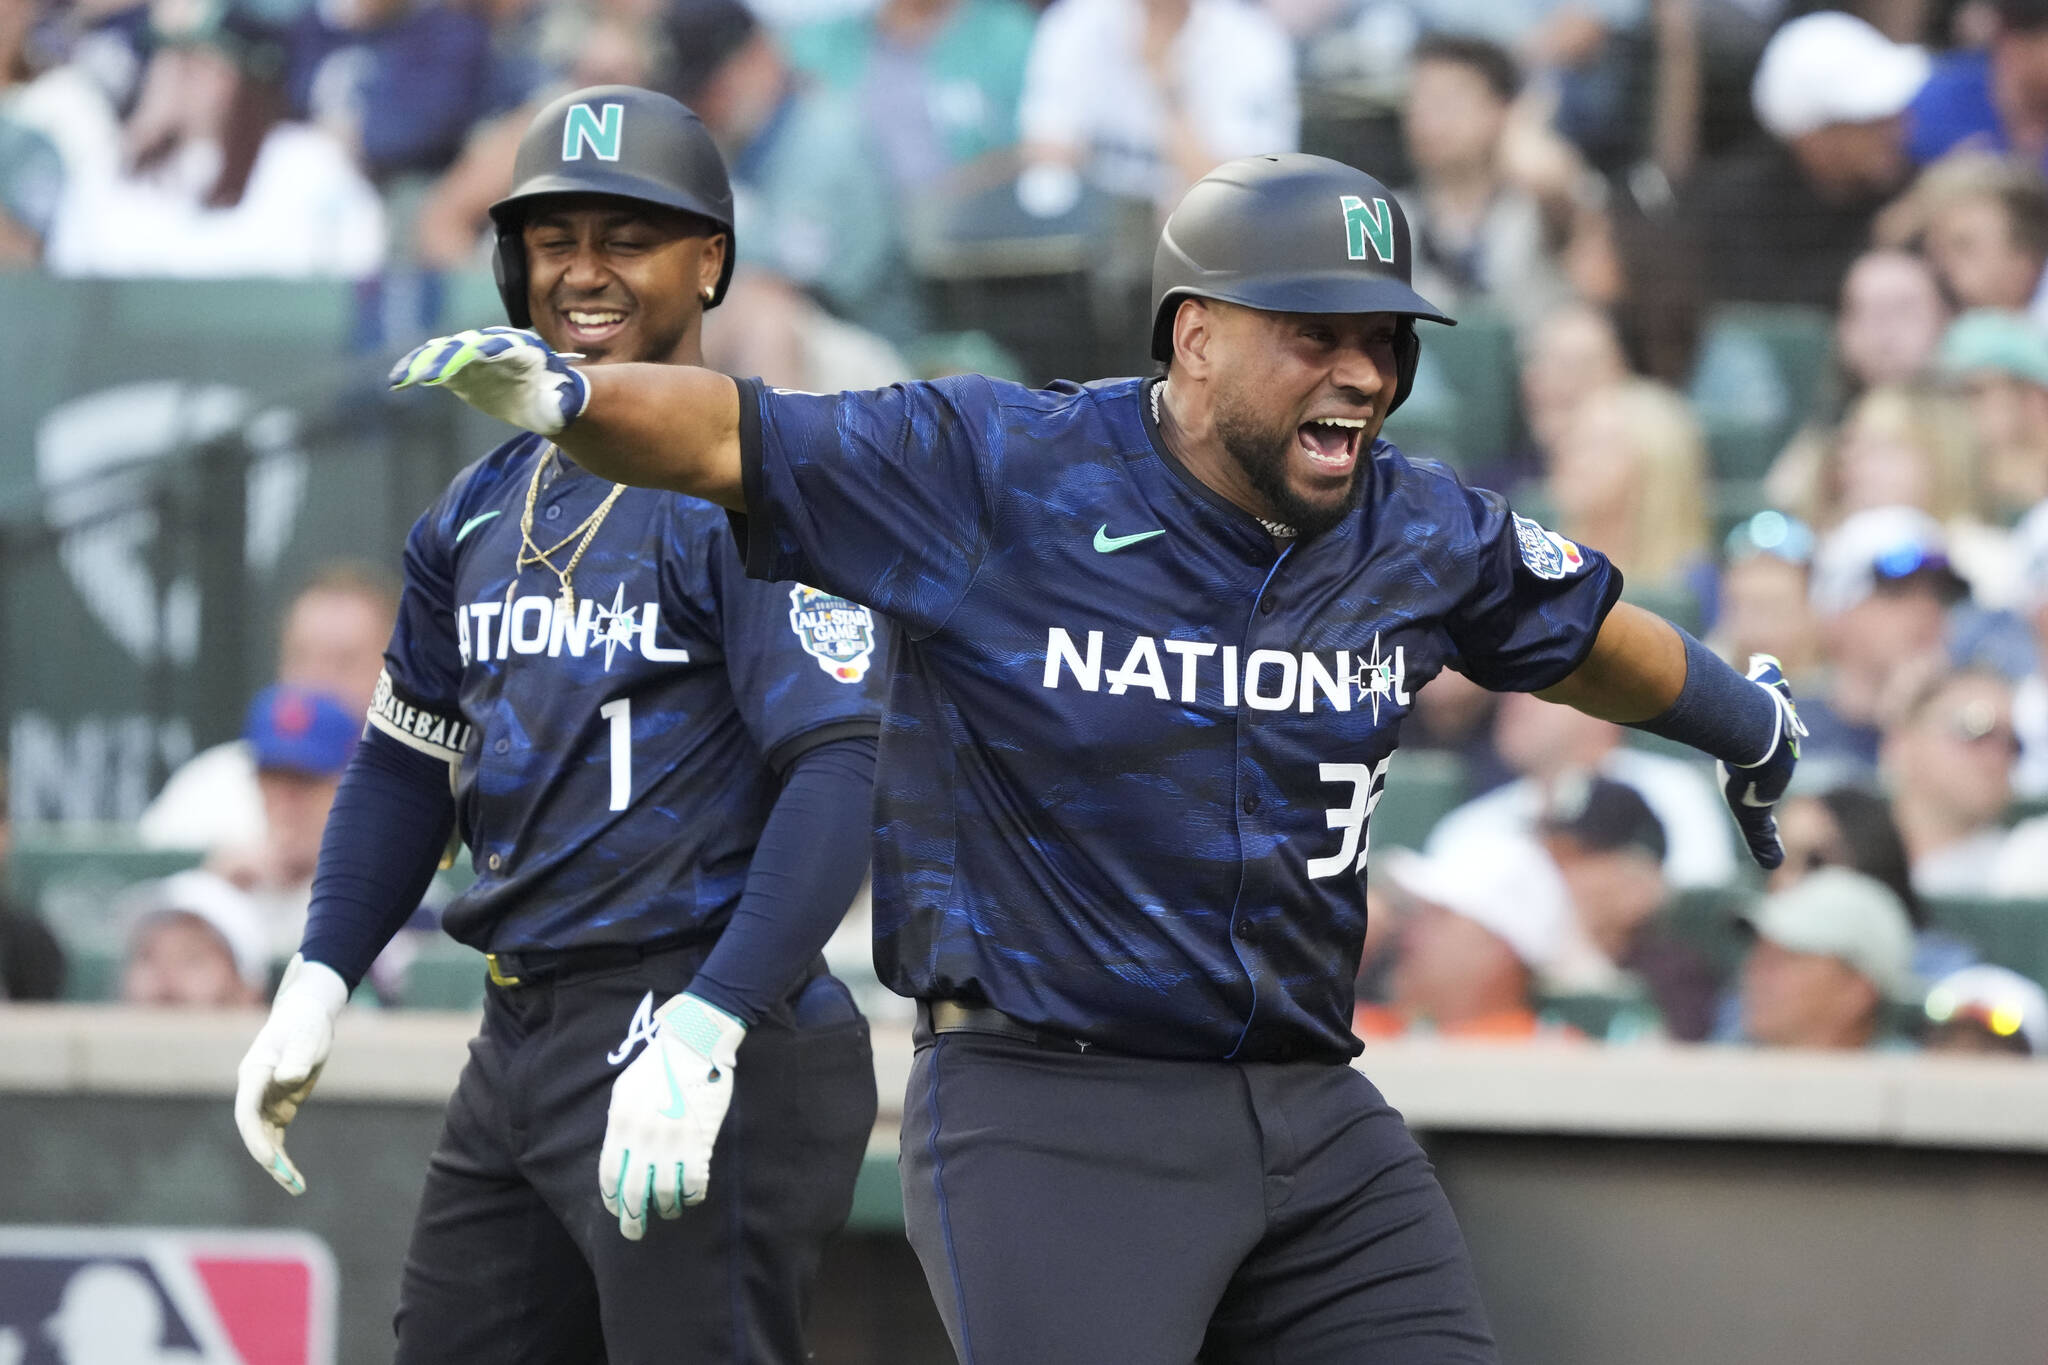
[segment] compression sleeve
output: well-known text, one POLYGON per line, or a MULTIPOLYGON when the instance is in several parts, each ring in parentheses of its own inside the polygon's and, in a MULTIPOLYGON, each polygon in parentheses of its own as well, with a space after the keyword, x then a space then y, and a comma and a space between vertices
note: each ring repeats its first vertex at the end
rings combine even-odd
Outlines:
POLYGON ((417 908, 439 863, 453 825, 454 805, 446 760, 411 748, 372 726, 357 746, 342 778, 324 830, 301 954, 334 969, 353 990, 386 944, 417 908))
POLYGON ((752 1025, 786 994, 837 927, 866 871, 871 830, 870 809, 878 739, 865 735, 829 740, 803 752, 793 761, 758 842, 741 902, 689 989, 694 994, 752 1025))

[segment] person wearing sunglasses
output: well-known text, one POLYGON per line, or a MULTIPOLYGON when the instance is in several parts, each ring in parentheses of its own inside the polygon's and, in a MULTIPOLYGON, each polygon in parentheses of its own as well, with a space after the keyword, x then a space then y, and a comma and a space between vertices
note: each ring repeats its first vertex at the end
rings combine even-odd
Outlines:
POLYGON ((2020 749, 2012 721, 2012 687, 2001 675, 1973 667, 1932 677, 1915 690, 1884 737, 1882 757, 1896 819, 1910 858, 1912 885, 1922 896, 2021 895, 2042 878, 2041 866, 2048 865, 2048 827, 2035 820, 2009 832, 2001 823, 2012 801, 2011 771, 2020 749))

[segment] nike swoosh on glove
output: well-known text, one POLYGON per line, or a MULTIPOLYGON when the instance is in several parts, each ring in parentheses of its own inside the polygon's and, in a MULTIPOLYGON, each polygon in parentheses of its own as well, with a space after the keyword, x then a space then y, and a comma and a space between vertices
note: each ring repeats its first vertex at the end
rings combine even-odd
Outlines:
POLYGON ((499 326, 465 331, 428 341, 403 357, 387 376, 391 388, 442 387, 480 411, 543 436, 555 437, 581 414, 589 398, 588 380, 568 363, 580 355, 556 353, 535 332, 499 326))
POLYGON ((650 1211, 670 1220, 706 1197, 713 1149, 731 1101, 736 1052, 747 1031, 743 1022, 686 991, 660 1007, 654 1037, 614 1082, 598 1169, 600 1192, 606 1209, 619 1219, 621 1233, 631 1241, 643 1238, 650 1211))
POLYGON ((1746 678, 1768 691, 1777 708, 1778 722, 1770 747, 1761 759, 1750 765, 1722 764, 1725 796, 1757 865, 1768 871, 1781 865, 1784 858, 1773 809, 1782 798, 1799 759, 1799 741, 1808 732, 1799 718, 1779 661, 1770 655, 1752 655, 1746 678))

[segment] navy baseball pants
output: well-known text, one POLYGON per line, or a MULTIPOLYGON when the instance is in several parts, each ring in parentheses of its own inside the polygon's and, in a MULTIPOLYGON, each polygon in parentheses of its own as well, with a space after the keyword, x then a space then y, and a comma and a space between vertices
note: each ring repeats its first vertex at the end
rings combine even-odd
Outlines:
POLYGON ((983 1033, 921 1029, 906 1102, 900 1164, 909 1232, 962 1365, 1496 1365, 1497 1357, 1461 1235, 1432 1169, 1399 1117, 1364 1076, 1342 1064, 1173 1061, 1058 1049, 983 1033))
POLYGON ((732 1104, 715 1148, 707 1199, 672 1221, 650 1217, 644 1241, 628 1242, 600 1201, 597 1166, 613 1079, 645 1041, 629 1035, 644 999, 650 1010, 686 987, 703 954, 702 948, 651 956, 638 965, 550 982, 489 988, 484 1017, 433 1155, 403 1275, 396 1318, 398 1365, 674 1365, 796 1365, 808 1359, 802 1327, 824 1244, 844 1223, 877 1111, 867 1026, 839 981, 820 974, 749 1031, 738 1053, 732 1104))

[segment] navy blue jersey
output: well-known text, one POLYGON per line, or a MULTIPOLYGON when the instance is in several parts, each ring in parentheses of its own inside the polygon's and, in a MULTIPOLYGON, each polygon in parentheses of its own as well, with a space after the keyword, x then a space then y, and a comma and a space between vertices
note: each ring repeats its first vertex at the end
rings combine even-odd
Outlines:
MULTIPOLYGON (((753 849, 778 787, 777 771, 810 744, 877 728, 882 641, 870 610, 807 586, 747 579, 720 509, 681 495, 627 488, 612 507, 574 571, 575 612, 562 611, 558 578, 543 565, 517 570, 522 512, 537 462, 552 460, 535 507, 533 540, 551 549, 598 507, 613 485, 553 456, 546 440, 524 435, 462 472, 412 530, 405 551, 403 600, 369 722, 389 736, 451 762, 459 828, 471 850, 478 881, 445 914, 450 934, 486 952, 636 943, 723 925, 742 895, 753 849)), ((566 567, 576 540, 551 556, 566 567)))
POLYGON ((1349 1018, 1363 935, 1367 824, 1416 690, 1450 664, 1492 689, 1537 690, 1562 680, 1584 657, 1622 585, 1607 560, 1513 514, 1502 499, 1377 443, 1361 508, 1325 535, 1281 551, 1253 518, 1198 482, 1163 446, 1138 379, 1036 391, 972 376, 858 394, 812 395, 741 385, 748 572, 801 578, 890 615, 897 624, 878 778, 874 886, 877 964, 887 985, 909 996, 981 999, 1026 1022, 1149 1055, 1278 1059, 1356 1054, 1349 1018))

